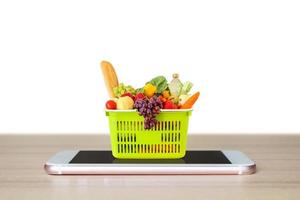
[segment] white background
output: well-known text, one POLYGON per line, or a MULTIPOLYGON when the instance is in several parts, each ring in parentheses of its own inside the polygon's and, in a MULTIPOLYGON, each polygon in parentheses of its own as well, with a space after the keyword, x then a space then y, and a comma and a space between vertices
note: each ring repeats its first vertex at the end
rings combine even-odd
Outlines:
POLYGON ((103 111, 105 102, 108 98, 98 63, 103 59, 111 61, 116 68, 120 81, 138 87, 157 75, 165 75, 170 81, 172 72, 179 72, 182 81, 189 80, 195 84, 194 91, 201 90, 201 97, 194 109, 190 124, 190 133, 300 133, 300 72, 300 1, 281 0, 223 1, 153 1, 112 1, 46 1, 34 0, 18 1, 0 1, 0 133, 108 133, 107 120, 103 111))

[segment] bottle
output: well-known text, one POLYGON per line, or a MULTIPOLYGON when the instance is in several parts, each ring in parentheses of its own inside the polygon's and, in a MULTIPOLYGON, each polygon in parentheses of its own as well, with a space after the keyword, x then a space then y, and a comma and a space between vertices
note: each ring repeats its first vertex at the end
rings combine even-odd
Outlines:
POLYGON ((170 82, 169 87, 171 96, 174 98, 175 102, 178 101, 179 96, 181 92, 182 87, 183 85, 179 79, 179 74, 175 73, 173 75, 173 80, 170 82))

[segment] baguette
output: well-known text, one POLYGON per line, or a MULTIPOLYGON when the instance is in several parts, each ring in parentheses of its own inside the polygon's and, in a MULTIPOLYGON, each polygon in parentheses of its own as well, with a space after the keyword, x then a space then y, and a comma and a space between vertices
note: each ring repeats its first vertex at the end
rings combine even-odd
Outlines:
POLYGON ((111 98, 115 98, 114 91, 113 93, 113 88, 119 85, 118 80, 118 78, 114 68, 110 62, 106 61, 102 61, 100 64, 104 79, 107 90, 110 97, 111 98))

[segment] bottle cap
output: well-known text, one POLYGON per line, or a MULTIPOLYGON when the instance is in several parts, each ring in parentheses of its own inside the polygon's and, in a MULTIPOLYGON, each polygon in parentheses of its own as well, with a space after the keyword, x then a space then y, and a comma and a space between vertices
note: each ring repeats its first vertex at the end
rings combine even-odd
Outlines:
POLYGON ((174 73, 173 76, 174 80, 176 78, 179 78, 179 74, 178 73, 174 73))

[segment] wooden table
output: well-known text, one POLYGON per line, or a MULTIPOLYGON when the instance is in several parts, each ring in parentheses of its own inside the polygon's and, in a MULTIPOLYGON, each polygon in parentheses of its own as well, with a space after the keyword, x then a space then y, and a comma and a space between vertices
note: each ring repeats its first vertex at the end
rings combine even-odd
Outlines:
POLYGON ((240 199, 285 199, 300 199, 300 135, 193 135, 189 137, 188 148, 215 149, 236 149, 244 152, 257 163, 257 173, 253 175, 203 175, 189 176, 177 175, 173 176, 169 175, 162 176, 156 175, 119 176, 115 175, 93 176, 51 176, 46 174, 43 168, 44 162, 56 152, 65 149, 110 149, 109 138, 105 135, 59 135, 0 135, 0 199, 26 199, 30 200, 41 199, 112 199, 150 199, 154 200, 163 199, 240 199))

